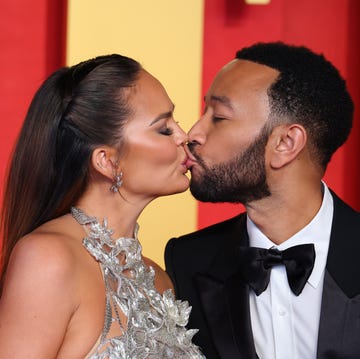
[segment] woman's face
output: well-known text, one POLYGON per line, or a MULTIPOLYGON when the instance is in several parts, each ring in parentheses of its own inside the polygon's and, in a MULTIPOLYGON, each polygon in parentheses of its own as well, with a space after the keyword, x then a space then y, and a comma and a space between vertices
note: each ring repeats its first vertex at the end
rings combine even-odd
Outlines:
POLYGON ((132 113, 123 130, 124 145, 119 162, 119 168, 123 173, 123 183, 121 191, 125 197, 130 194, 148 200, 164 195, 168 195, 185 191, 189 185, 189 181, 186 175, 187 169, 185 163, 187 159, 183 146, 187 139, 185 132, 178 126, 173 117, 174 106, 160 82, 144 70, 141 70, 140 75, 134 87, 130 90, 129 103, 132 113))

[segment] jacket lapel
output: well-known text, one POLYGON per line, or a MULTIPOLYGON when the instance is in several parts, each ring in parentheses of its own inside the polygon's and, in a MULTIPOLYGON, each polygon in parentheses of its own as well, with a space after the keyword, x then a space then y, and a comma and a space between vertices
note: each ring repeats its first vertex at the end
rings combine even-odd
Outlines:
POLYGON ((326 269, 325 273, 319 329, 317 359, 338 358, 347 358, 352 359, 359 358, 360 348, 360 282, 358 279, 360 276, 360 269, 358 263, 358 253, 360 253, 360 217, 359 213, 354 211, 342 201, 332 192, 334 203, 334 215, 326 269))
POLYGON ((211 332, 212 338, 221 359, 248 359, 257 358, 252 335, 249 306, 249 291, 248 287, 237 273, 238 266, 236 252, 236 247, 240 245, 248 245, 248 239, 246 231, 246 218, 244 215, 240 220, 233 232, 224 242, 223 250, 219 253, 208 272, 196 275, 196 283, 206 319, 211 332))
POLYGON ((249 286, 242 282, 242 279, 238 273, 226 280, 225 287, 225 291, 227 302, 229 321, 231 324, 235 343, 236 342, 239 353, 238 358, 245 358, 250 359, 257 358, 252 331, 250 315, 249 296, 249 286))
POLYGON ((346 310, 346 298, 342 292, 338 288, 336 284, 326 270, 324 281, 322 301, 319 329, 318 342, 317 358, 326 358, 326 355, 338 353, 339 355, 341 348, 341 342, 344 314, 346 310))
POLYGON ((324 281, 323 294, 319 329, 317 359, 340 358, 345 358, 354 359, 359 358, 360 348, 360 342, 359 338, 360 332, 360 295, 350 299, 344 293, 338 286, 326 270, 324 281))

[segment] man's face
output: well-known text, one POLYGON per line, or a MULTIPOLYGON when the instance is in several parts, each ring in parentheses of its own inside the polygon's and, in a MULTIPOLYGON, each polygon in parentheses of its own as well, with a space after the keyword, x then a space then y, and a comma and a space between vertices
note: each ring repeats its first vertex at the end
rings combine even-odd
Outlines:
POLYGON ((205 106, 204 113, 189 132, 189 148, 194 158, 187 163, 191 166, 192 177, 190 187, 191 191, 196 198, 203 201, 220 202, 240 202, 245 204, 264 197, 270 194, 266 180, 265 159, 265 150, 271 127, 268 122, 270 110, 267 90, 277 77, 279 72, 266 66, 243 60, 234 60, 227 65, 219 72, 205 97, 205 106))

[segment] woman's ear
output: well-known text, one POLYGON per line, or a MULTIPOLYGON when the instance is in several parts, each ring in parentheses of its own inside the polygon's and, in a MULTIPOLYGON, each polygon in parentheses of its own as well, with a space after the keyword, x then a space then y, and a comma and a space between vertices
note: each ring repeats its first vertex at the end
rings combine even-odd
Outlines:
POLYGON ((269 153, 270 156, 269 161, 271 168, 278 169, 286 165, 296 159, 300 153, 306 145, 307 141, 307 134, 305 129, 302 125, 298 124, 287 124, 278 126, 274 129, 270 137, 271 137, 269 153))
POLYGON ((118 166, 118 152, 113 148, 107 146, 103 146, 95 149, 92 154, 91 160, 93 168, 99 173, 108 178, 112 181, 116 174, 118 166))

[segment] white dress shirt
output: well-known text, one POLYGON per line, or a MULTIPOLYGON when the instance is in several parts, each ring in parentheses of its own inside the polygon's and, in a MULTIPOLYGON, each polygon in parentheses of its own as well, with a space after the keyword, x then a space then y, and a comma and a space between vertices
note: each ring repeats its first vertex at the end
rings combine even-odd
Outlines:
POLYGON ((247 221, 247 228, 251 247, 272 248, 283 250, 296 245, 310 243, 314 243, 316 256, 313 270, 300 296, 295 296, 289 287, 285 268, 282 264, 272 268, 268 288, 258 296, 250 289, 250 312, 252 329, 256 351, 260 359, 316 359, 317 344, 324 275, 329 244, 333 213, 333 198, 324 182, 324 193, 323 200, 320 210, 309 224, 293 236, 278 246, 269 240, 256 226, 248 216, 247 221))

